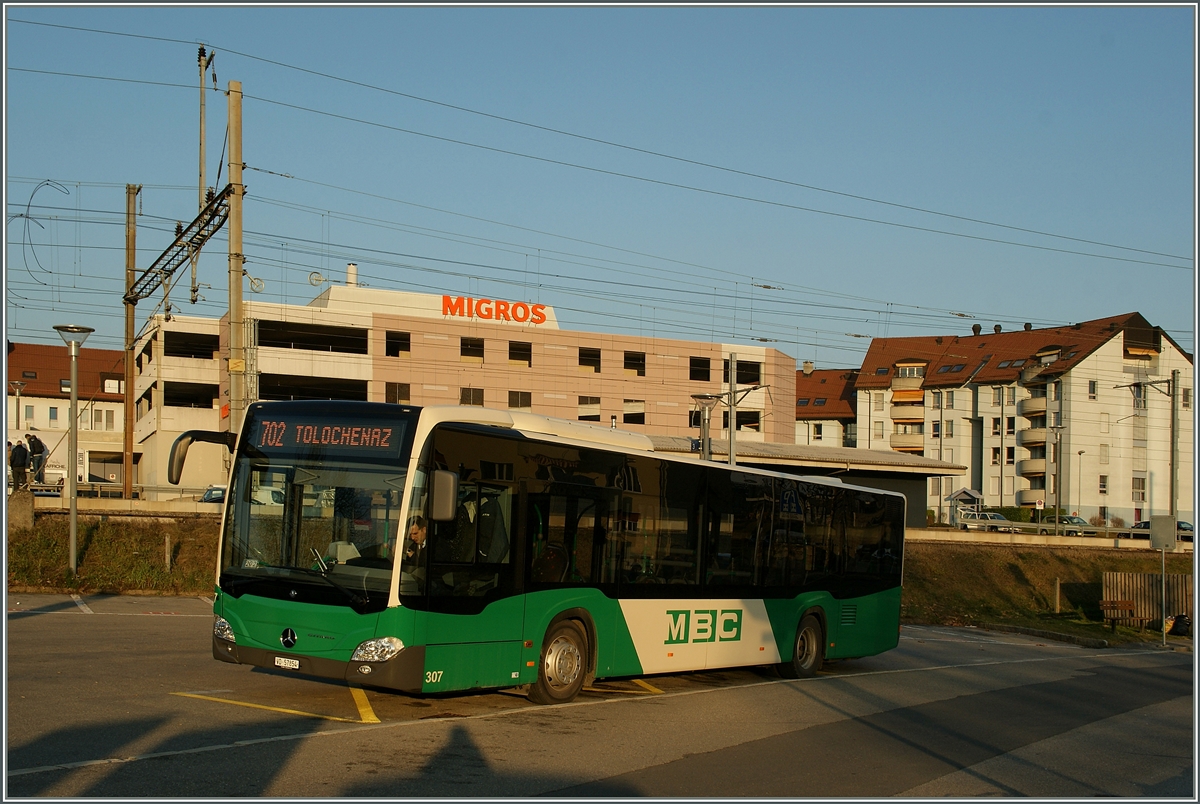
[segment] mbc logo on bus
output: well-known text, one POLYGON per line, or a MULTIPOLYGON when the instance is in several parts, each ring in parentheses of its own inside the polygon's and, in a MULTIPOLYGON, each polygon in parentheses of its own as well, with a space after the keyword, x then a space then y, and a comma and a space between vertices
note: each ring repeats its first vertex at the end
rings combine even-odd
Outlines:
POLYGON ((743 611, 739 608, 730 610, 670 610, 666 612, 669 619, 667 638, 663 644, 678 644, 712 642, 739 641, 741 636, 743 611))

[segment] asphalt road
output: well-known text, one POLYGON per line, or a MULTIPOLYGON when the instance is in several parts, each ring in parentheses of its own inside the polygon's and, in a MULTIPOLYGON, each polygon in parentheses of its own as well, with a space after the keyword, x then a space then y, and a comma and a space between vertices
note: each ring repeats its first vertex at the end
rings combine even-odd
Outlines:
POLYGON ((905 627, 899 648, 881 656, 832 664, 816 679, 789 682, 764 669, 603 681, 572 704, 537 708, 515 693, 498 692, 418 698, 217 662, 210 657, 210 604, 196 598, 8 596, 6 796, 136 797, 715 796, 809 797, 950 796, 1194 796, 1193 654, 1149 648, 1094 650, 1022 636, 963 629, 905 627))

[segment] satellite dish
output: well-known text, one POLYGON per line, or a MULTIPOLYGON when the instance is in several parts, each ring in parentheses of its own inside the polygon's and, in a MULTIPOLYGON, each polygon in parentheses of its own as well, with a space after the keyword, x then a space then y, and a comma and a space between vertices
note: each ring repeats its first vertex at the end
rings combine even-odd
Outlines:
POLYGON ((315 287, 321 285, 327 281, 319 272, 315 271, 310 273, 308 278, 311 285, 315 287))
POLYGON ((249 286, 252 292, 259 293, 263 291, 265 284, 263 280, 259 278, 251 277, 249 281, 249 286))

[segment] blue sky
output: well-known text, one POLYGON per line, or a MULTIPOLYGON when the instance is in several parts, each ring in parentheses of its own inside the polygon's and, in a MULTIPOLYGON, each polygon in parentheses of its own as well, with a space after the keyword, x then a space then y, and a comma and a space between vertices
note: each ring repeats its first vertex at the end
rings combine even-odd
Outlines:
MULTIPOLYGON (((196 217, 198 163, 198 42, 215 51, 219 91, 207 91, 207 183, 215 184, 226 126, 228 81, 242 81, 247 272, 264 283, 257 299, 304 303, 316 293, 310 273, 342 282, 346 262, 358 262, 361 282, 375 287, 553 303, 565 328, 769 345, 821 367, 857 367, 871 337, 967 333, 971 325, 1052 326, 1138 310, 1192 351, 1195 319, 1195 13, 1192 7, 494 8, 7 7, 5 22, 6 324, 10 341, 55 343, 55 322, 95 326, 90 347, 121 349, 125 183, 141 184, 138 266, 145 269, 171 242, 175 221, 196 217)), ((226 302, 227 244, 222 232, 201 258, 202 304, 188 305, 187 270, 171 294, 176 313, 218 316, 226 302)), ((161 295, 138 304, 138 325, 161 305, 161 295)))

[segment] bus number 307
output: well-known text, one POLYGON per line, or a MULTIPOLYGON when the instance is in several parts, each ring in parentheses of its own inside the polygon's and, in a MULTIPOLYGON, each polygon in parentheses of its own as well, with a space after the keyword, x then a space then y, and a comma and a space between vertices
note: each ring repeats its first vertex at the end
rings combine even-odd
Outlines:
POLYGON ((424 679, 426 684, 440 683, 444 671, 439 670, 437 671, 426 671, 424 679))

